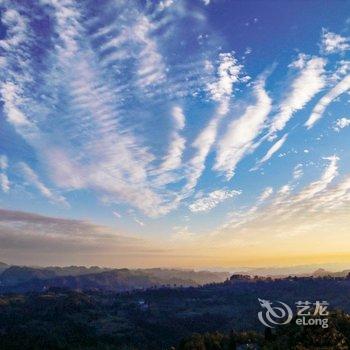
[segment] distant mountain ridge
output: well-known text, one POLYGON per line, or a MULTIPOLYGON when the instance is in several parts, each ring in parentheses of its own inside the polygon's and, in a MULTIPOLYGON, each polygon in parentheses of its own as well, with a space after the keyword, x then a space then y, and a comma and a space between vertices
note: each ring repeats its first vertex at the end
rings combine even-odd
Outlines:
POLYGON ((6 264, 7 263, 1 262, 0 263, 0 274, 10 266, 6 264))
POLYGON ((326 276, 333 277, 345 277, 349 275, 350 271, 350 269, 343 270, 338 272, 334 272, 328 271, 324 269, 321 268, 317 270, 313 273, 314 278, 315 277, 328 277, 326 276))
POLYGON ((33 279, 47 279, 52 278, 56 276, 54 271, 42 269, 37 269, 28 267, 16 266, 11 266, 5 270, 4 270, 0 276, 0 286, 14 286, 18 284, 26 282, 33 279))
MULTIPOLYGON (((197 271, 186 269, 167 269, 159 268, 137 269, 118 269, 106 268, 95 266, 90 267, 78 266, 56 267, 58 266, 44 267, 12 266, 4 263, 0 263, 0 292, 17 292, 40 291, 53 287, 70 289, 75 290, 91 290, 112 291, 116 292, 140 289, 157 288, 164 286, 176 287, 177 286, 192 287, 213 283, 220 283, 230 278, 231 273, 225 272, 197 271)), ((337 272, 331 272, 320 268, 311 273, 289 274, 290 276, 307 277, 345 277, 349 275, 350 271, 349 269, 337 272)), ((260 277, 283 278, 288 274, 274 275, 265 274, 266 270, 262 269, 249 270, 241 274, 236 272, 233 276, 259 276, 257 272, 261 272, 260 277)))
POLYGON ((95 290, 124 291, 136 289, 144 289, 153 287, 170 286, 197 286, 205 284, 224 281, 229 277, 229 273, 219 273, 204 271, 182 270, 153 268, 155 269, 139 269, 135 270, 125 269, 108 269, 96 267, 89 268, 83 267, 52 267, 38 268, 19 266, 10 266, 0 274, 0 292, 6 292, 13 291, 17 292, 38 291, 52 287, 66 288, 76 290, 95 290))
POLYGON ((278 278, 282 278, 290 276, 305 277, 327 277, 325 276, 334 277, 346 277, 350 273, 350 269, 347 269, 339 271, 329 271, 323 268, 319 268, 313 271, 305 272, 296 272, 292 269, 282 268, 257 268, 255 269, 249 269, 241 271, 234 272, 235 275, 244 275, 265 277, 278 278))
POLYGON ((53 266, 45 267, 42 269, 54 271, 57 276, 76 276, 95 273, 98 273, 106 271, 112 270, 112 268, 107 268, 96 266, 87 267, 85 266, 77 266, 71 265, 73 266, 64 266, 66 267, 53 266))

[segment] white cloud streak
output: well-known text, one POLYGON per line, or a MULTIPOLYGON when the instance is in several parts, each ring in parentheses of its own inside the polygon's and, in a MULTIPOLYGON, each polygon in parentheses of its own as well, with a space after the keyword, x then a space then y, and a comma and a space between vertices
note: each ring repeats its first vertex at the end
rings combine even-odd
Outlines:
POLYGON ((69 206, 69 205, 65 198, 61 195, 55 193, 51 190, 41 181, 36 173, 26 164, 22 162, 18 166, 25 179, 29 184, 33 186, 46 198, 51 202, 53 203, 57 203, 65 206, 69 206))
POLYGON ((185 126, 185 117, 182 108, 178 106, 174 106, 172 110, 172 115, 174 127, 171 135, 171 139, 169 148, 168 153, 160 167, 160 172, 173 170, 181 166, 182 155, 185 148, 185 140, 179 133, 185 126))
POLYGON ((10 182, 7 175, 4 173, 0 173, 0 186, 1 188, 4 193, 8 193, 10 189, 10 182))
POLYGON ((334 131, 339 132, 340 132, 340 130, 350 126, 350 118, 346 118, 344 117, 335 121, 333 128, 334 131))
POLYGON ((293 174, 293 179, 296 180, 300 179, 303 175, 304 171, 303 173, 303 165, 301 164, 297 164, 294 169, 293 174))
POLYGON ((296 202, 304 201, 313 197, 327 188, 327 187, 333 180, 338 174, 338 165, 339 157, 335 156, 323 158, 329 162, 329 165, 327 166, 320 179, 312 183, 302 190, 295 198, 296 202))
POLYGON ((236 120, 234 120, 228 125, 227 130, 223 137, 219 141, 217 147, 217 153, 215 163, 212 169, 226 173, 225 174, 227 179, 231 179, 234 175, 236 166, 240 160, 254 149, 254 140, 264 128, 268 115, 271 110, 271 100, 264 88, 264 81, 259 81, 254 88, 254 94, 257 104, 248 106, 244 114, 236 120))
POLYGON ((208 84, 207 88, 213 100, 221 102, 223 98, 231 96, 233 89, 233 85, 239 81, 239 77, 242 67, 241 65, 237 64, 237 61, 231 53, 221 53, 219 56, 220 63, 218 69, 217 76, 218 74, 218 79, 214 82, 208 84))
POLYGON ((144 227, 145 226, 144 222, 143 222, 137 218, 134 218, 135 224, 136 222, 139 226, 144 227))
POLYGON ((6 50, 11 50, 11 47, 16 46, 26 41, 26 34, 27 24, 25 20, 16 9, 13 8, 4 10, 2 17, 2 23, 9 28, 7 34, 7 38, 0 40, 0 47, 6 50))
POLYGON ((325 69, 324 69, 326 62, 323 58, 313 57, 309 59, 304 55, 300 55, 297 61, 295 61, 291 66, 298 68, 299 72, 296 78, 292 82, 289 91, 279 107, 279 111, 272 121, 269 133, 274 134, 278 131, 283 130, 286 125, 296 112, 304 108, 306 104, 312 100, 312 98, 324 88, 326 81, 324 73, 325 73, 325 69))
POLYGON ((153 25, 146 16, 142 15, 140 17, 132 29, 133 39, 141 45, 141 50, 139 54, 138 79, 138 83, 141 88, 146 88, 151 85, 161 83, 165 78, 165 65, 162 57, 158 50, 156 42, 151 38, 150 33, 155 29, 153 25))
MULTIPOLYGON (((273 198, 271 189, 267 188, 258 199, 257 203, 249 209, 244 208, 244 210, 232 213, 230 220, 219 229, 215 234, 232 234, 232 228, 237 236, 241 234, 245 235, 249 232, 253 232, 257 234, 282 235, 300 231, 301 227, 305 227, 305 225, 314 224, 326 218, 330 219, 329 215, 332 210, 344 209, 350 201, 350 180, 349 175, 336 185, 332 187, 330 186, 338 175, 338 164, 339 158, 334 156, 324 158, 328 163, 318 180, 312 182, 304 187, 297 193, 292 193, 292 188, 290 184, 283 185, 273 198), (269 205, 260 207, 261 199, 271 198, 269 205)), ((292 179, 295 180, 294 174, 292 179)))
POLYGON ((235 197, 241 194, 241 191, 235 190, 228 190, 220 189, 222 190, 218 190, 211 192, 206 196, 198 199, 191 204, 189 206, 190 211, 195 212, 193 213, 202 212, 208 212, 227 199, 235 197))
POLYGON ((348 75, 336 85, 325 95, 318 101, 305 125, 310 130, 322 117, 327 107, 337 98, 341 95, 346 92, 350 89, 350 75, 348 75))
POLYGON ((256 167, 252 169, 255 170, 257 170, 260 166, 269 160, 270 160, 273 155, 280 150, 280 149, 284 144, 286 141, 288 137, 288 134, 285 134, 284 136, 271 146, 271 148, 270 148, 262 159, 258 161, 256 167))
POLYGON ((7 170, 8 166, 8 159, 6 155, 0 155, 0 170, 7 170))
POLYGON ((321 52, 326 53, 324 54, 342 53, 350 49, 350 42, 349 38, 341 36, 341 35, 323 29, 321 48, 321 52))
POLYGON ((2 190, 4 193, 8 193, 10 189, 10 182, 6 173, 6 172, 8 168, 8 159, 6 155, 0 155, 0 186, 2 190))
POLYGON ((122 215, 116 211, 114 211, 112 212, 115 217, 119 219, 123 216, 122 215))
POLYGON ((242 67, 237 61, 232 54, 228 53, 219 55, 219 65, 217 74, 218 76, 216 82, 209 83, 207 87, 210 94, 213 100, 219 102, 219 103, 214 116, 209 123, 198 136, 191 146, 196 150, 195 154, 190 161, 188 165, 188 182, 185 188, 185 191, 190 191, 195 187, 198 179, 201 175, 205 167, 205 161, 215 141, 217 134, 219 124, 221 121, 228 113, 230 100, 233 92, 233 84, 239 82, 239 78, 242 67))
POLYGON ((260 203, 264 202, 271 197, 274 191, 272 187, 267 187, 261 194, 258 199, 258 203, 260 203))

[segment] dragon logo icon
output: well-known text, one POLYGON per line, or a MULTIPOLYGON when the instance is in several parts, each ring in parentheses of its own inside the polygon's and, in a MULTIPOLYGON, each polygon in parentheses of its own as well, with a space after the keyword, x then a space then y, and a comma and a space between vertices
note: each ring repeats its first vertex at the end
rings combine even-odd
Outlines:
POLYGON ((290 307, 286 304, 280 301, 273 302, 266 300, 262 299, 258 299, 261 306, 264 310, 258 313, 258 317, 261 323, 267 327, 273 328, 277 325, 282 325, 290 323, 293 317, 293 313, 290 307))

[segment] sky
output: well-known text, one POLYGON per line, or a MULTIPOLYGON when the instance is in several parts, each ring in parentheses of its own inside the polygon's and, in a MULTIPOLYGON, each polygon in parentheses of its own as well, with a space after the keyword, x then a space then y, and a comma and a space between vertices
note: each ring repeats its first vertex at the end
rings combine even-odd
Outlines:
POLYGON ((350 2, 334 0, 293 1, 163 0, 159 1, 109 0, 39 0, 17 1, 0 0, 0 262, 39 265, 66 265, 75 264, 132 267, 166 266, 185 267, 284 266, 302 264, 350 264, 350 2))

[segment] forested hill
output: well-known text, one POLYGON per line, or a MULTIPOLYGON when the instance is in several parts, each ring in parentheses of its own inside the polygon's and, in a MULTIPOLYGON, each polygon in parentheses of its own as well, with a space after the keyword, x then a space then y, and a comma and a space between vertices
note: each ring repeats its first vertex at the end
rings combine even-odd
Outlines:
POLYGON ((235 276, 231 280, 221 283, 195 287, 177 288, 163 287, 145 290, 137 290, 120 293, 101 291, 78 292, 62 288, 52 288, 42 292, 33 292, 25 294, 3 294, 0 299, 0 349, 34 349, 67 350, 85 349, 94 350, 108 349, 125 350, 200 350, 271 349, 283 350, 294 349, 349 349, 350 341, 350 324, 349 317, 346 313, 350 312, 350 280, 345 278, 289 278, 276 280, 266 279, 254 279, 243 276, 235 276), (261 309, 258 298, 269 300, 281 300, 293 308, 298 300, 314 302, 318 300, 328 301, 330 310, 345 310, 330 323, 331 327, 329 331, 315 327, 309 329, 290 327, 284 328, 266 343, 264 339, 264 329, 257 316, 261 309), (239 347, 243 343, 250 343, 251 347, 239 347))

